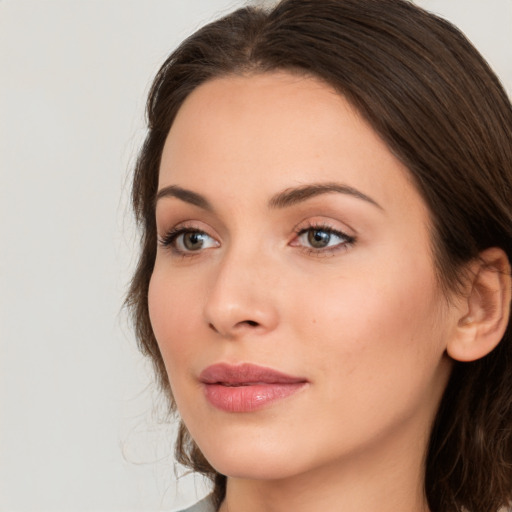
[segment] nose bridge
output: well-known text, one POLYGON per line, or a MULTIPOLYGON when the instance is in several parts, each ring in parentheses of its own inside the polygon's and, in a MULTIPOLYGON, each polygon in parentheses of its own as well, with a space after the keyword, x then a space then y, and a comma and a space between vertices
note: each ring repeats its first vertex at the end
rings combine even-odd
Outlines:
POLYGON ((274 329, 277 323, 277 305, 273 299, 272 288, 272 266, 268 258, 252 244, 239 242, 230 245, 225 251, 214 272, 207 295, 204 311, 206 321, 217 332, 227 337, 233 337, 248 330, 262 332, 274 329))

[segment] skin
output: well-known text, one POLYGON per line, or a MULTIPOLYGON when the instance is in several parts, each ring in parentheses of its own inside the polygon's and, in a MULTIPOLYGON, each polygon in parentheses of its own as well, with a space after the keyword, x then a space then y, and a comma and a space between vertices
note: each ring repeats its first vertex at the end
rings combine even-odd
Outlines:
POLYGON ((428 511, 423 491, 423 463, 429 431, 452 365, 445 351, 464 312, 462 302, 447 301, 437 284, 431 248, 429 213, 403 165, 343 97, 317 79, 282 73, 217 78, 195 89, 182 106, 168 136, 161 160, 159 191, 174 185, 201 195, 209 207, 187 197, 163 193, 156 206, 157 229, 161 241, 174 227, 203 232, 201 243, 186 248, 182 234, 170 245, 159 244, 148 297, 151 321, 167 369, 178 410, 195 441, 214 468, 228 476, 227 496, 220 510, 232 512, 342 510, 346 512, 376 511, 428 511), (209 365, 222 362, 231 364, 254 363, 308 380, 300 392, 251 413, 230 413, 215 408, 207 401, 198 375, 209 365), (329 183, 351 188, 313 195, 290 204, 268 204, 277 195, 294 188, 329 183), (329 245, 320 249, 312 247, 307 236, 316 227, 329 245), (346 238, 326 230, 346 233, 346 238))

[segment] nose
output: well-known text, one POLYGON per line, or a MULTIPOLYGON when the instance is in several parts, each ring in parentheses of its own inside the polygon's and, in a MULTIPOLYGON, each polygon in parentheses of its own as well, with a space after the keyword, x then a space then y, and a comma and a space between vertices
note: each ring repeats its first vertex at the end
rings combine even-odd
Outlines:
POLYGON ((235 339, 248 335, 260 335, 270 332, 275 329, 278 323, 278 311, 275 290, 275 278, 272 271, 273 267, 271 263, 260 258, 234 251, 230 251, 216 268, 209 287, 204 308, 205 320, 210 328, 225 339, 235 339))

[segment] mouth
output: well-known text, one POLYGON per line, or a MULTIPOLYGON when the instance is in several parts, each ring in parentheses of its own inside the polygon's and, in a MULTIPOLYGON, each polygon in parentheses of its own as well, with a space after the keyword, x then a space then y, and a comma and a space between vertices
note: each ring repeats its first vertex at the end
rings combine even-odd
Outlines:
POLYGON ((302 377, 288 375, 273 369, 251 364, 231 365, 222 363, 210 366, 201 372, 199 379, 203 385, 206 398, 211 405, 225 412, 251 412, 262 408, 274 402, 288 397, 305 387, 308 381, 302 377))
POLYGON ((273 384, 293 384, 301 382, 306 382, 306 378, 291 376, 273 369, 252 364, 228 365, 230 364, 220 363, 208 367, 202 371, 199 377, 200 381, 206 384, 220 384, 228 386, 241 386, 273 384))

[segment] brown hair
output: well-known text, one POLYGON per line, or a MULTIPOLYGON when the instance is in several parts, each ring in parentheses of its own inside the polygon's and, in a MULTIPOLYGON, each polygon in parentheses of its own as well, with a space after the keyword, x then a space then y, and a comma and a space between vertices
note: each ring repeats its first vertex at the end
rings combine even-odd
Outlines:
MULTIPOLYGON (((462 266, 488 247, 501 247, 512 261, 512 106, 497 77, 461 32, 447 22, 403 0, 285 0, 269 11, 245 7, 195 32, 165 61, 154 81, 147 104, 149 130, 135 169, 132 197, 134 210, 142 231, 142 250, 127 300, 133 317, 140 348, 153 362, 160 385, 175 408, 164 364, 148 318, 147 293, 156 253, 154 198, 157 191, 159 164, 164 142, 179 108, 192 90, 209 79, 225 75, 282 70, 318 77, 335 88, 355 106, 408 169, 431 212, 433 227, 433 249, 440 282, 447 292, 458 288, 462 266)), ((431 511, 494 512, 512 502, 512 336, 510 321, 505 336, 495 350, 483 359, 468 363, 456 362, 434 424, 426 458, 425 491, 431 511)), ((182 424, 176 450, 178 461, 214 479, 217 504, 224 496, 226 479, 208 464, 182 424)))

